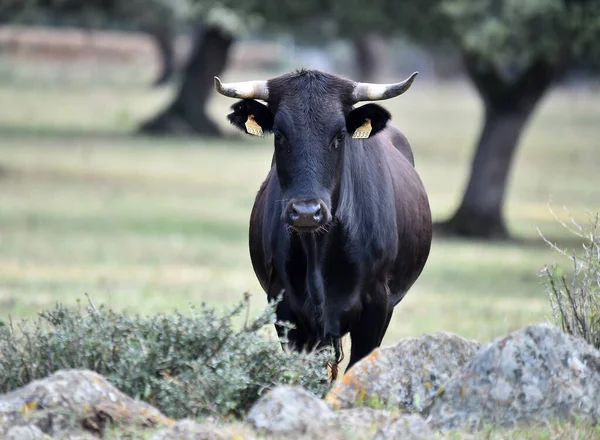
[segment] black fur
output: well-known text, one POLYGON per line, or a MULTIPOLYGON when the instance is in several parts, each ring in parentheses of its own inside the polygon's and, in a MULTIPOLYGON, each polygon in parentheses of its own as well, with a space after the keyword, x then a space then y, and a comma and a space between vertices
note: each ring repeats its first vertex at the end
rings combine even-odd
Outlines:
POLYGON ((250 114, 254 115, 255 121, 260 125, 264 132, 271 132, 273 125, 273 113, 268 108, 268 107, 252 99, 245 99, 235 103, 230 108, 234 111, 227 116, 230 123, 239 129, 247 133, 245 124, 250 114))
POLYGON ((383 130, 391 118, 391 114, 384 108, 376 104, 367 104, 355 109, 346 116, 346 129, 349 134, 353 134, 358 127, 362 126, 367 118, 371 120, 372 130, 370 134, 370 138, 382 130, 383 130))
MULTIPOLYGON (((381 343, 396 304, 401 300, 420 274, 428 257, 431 240, 431 216, 425 190, 412 164, 412 150, 397 128, 385 127, 391 115, 379 105, 369 104, 354 109, 351 99, 354 83, 332 75, 314 71, 301 71, 268 80, 269 108, 249 99, 236 103, 230 121, 243 130, 248 113, 253 113, 264 131, 271 129, 275 134, 272 168, 257 195, 250 219, 250 253, 254 270, 269 299, 283 298, 277 307, 278 320, 291 322, 296 327, 287 334, 290 346, 298 350, 330 345, 339 348, 341 336, 350 333, 352 340, 349 367, 381 343), (289 229, 281 219, 290 199, 321 199, 334 217, 326 228, 315 233, 299 233, 289 229), (373 130, 369 139, 359 140, 350 138, 353 132, 366 118, 371 118, 373 130)), ((285 330, 277 326, 278 334, 283 335, 285 330)))

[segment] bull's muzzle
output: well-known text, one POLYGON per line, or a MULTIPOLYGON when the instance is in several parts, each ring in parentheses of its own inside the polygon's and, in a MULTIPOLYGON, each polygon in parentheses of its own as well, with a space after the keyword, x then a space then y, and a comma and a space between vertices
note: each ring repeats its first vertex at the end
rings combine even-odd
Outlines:
POLYGON ((321 228, 331 222, 331 214, 325 203, 320 199, 310 199, 304 200, 292 199, 288 204, 283 214, 283 221, 296 230, 300 232, 312 232, 321 228))

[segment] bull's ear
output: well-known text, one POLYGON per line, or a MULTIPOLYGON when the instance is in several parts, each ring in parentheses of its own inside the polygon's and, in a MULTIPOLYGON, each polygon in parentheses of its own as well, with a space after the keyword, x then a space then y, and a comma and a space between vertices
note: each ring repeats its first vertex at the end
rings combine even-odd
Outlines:
POLYGON ((260 103, 252 99, 245 99, 235 103, 230 108, 234 111, 227 116, 230 123, 246 133, 261 136, 265 132, 270 132, 273 126, 274 120, 273 114, 266 105, 260 103))
POLYGON ((348 133, 355 138, 368 138, 373 136, 383 129, 391 118, 390 113, 384 108, 376 104, 366 104, 351 111, 346 118, 346 128, 348 133))

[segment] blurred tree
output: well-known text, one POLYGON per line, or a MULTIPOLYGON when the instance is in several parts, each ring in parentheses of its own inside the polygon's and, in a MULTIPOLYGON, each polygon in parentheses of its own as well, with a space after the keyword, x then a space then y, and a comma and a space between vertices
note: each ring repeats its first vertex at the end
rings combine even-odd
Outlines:
POLYGON ((207 114, 206 105, 213 92, 214 76, 221 74, 226 67, 230 50, 237 36, 249 29, 253 23, 251 19, 241 20, 238 14, 214 0, 187 0, 185 13, 186 21, 192 26, 191 48, 187 61, 181 72, 181 79, 173 100, 162 110, 140 126, 140 131, 147 134, 198 134, 206 136, 221 136, 218 125, 207 114))
POLYGON ((193 133, 208 136, 220 136, 220 131, 218 127, 206 113, 206 103, 213 92, 214 76, 219 74, 225 69, 228 59, 229 51, 234 40, 233 35, 219 26, 211 25, 200 29, 193 38, 191 52, 182 73, 182 78, 174 98, 170 104, 158 114, 141 125, 141 131, 150 134, 158 134, 193 133))
POLYGON ((149 33, 154 41, 161 60, 161 69, 155 81, 157 85, 165 83, 172 75, 174 71, 174 57, 173 34, 175 24, 182 17, 178 17, 187 0, 130 0, 126 2, 115 0, 0 0, 0 23, 59 26, 69 26, 92 29, 118 29, 141 30, 149 33))
POLYGON ((151 36, 159 56, 160 66, 160 70, 156 78, 153 83, 154 86, 161 86, 169 82, 175 74, 176 67, 175 58, 175 45, 173 29, 167 24, 156 23, 156 25, 150 26, 148 27, 147 31, 151 36))
POLYGON ((0 5, 0 23, 31 24, 37 25, 70 26, 93 29, 143 29, 149 26, 164 25, 174 21, 188 0, 131 0, 127 1, 113 0, 1 0, 0 5))
POLYGON ((320 3, 315 0, 296 1, 262 0, 188 0, 190 6, 188 16, 203 24, 194 35, 191 53, 183 70, 181 84, 172 102, 162 111, 141 126, 141 131, 149 134, 174 133, 182 132, 199 134, 207 136, 220 136, 220 131, 217 125, 208 117, 205 109, 206 103, 213 92, 213 77, 220 74, 225 69, 229 56, 229 52, 236 38, 268 24, 268 29, 272 31, 287 31, 291 28, 300 28, 306 20, 314 16, 315 7, 320 3))
POLYGON ((475 2, 468 0, 414 0, 412 8, 405 8, 406 2, 402 2, 402 7, 387 13, 403 22, 397 25, 416 40, 426 43, 433 41, 449 41, 461 52, 466 72, 482 99, 484 107, 484 124, 475 150, 469 180, 459 207, 450 219, 438 225, 440 231, 452 235, 490 239, 501 239, 509 237, 503 213, 509 172, 521 134, 541 99, 556 80, 578 61, 600 61, 600 2, 593 0, 482 0, 475 2), (420 22, 419 17, 425 17, 429 23, 420 22))
POLYGON ((44 24, 58 26, 66 25, 93 29, 112 28, 143 30, 151 34, 162 60, 162 67, 155 84, 164 83, 173 73, 174 61, 173 32, 179 27, 193 27, 192 46, 189 57, 181 75, 181 81, 172 102, 155 116, 141 125, 140 130, 145 133, 155 134, 170 133, 191 133, 213 136, 221 135, 219 129, 206 113, 206 103, 213 92, 213 77, 220 74, 226 66, 230 48, 237 37, 259 27, 266 22, 272 30, 289 30, 289 26, 298 26, 311 15, 318 2, 314 0, 282 2, 275 0, 222 0, 18 0, 0 0, 0 23, 44 24))
MULTIPOLYGON (((161 71, 154 83, 158 84, 165 82, 173 73, 174 61, 173 35, 176 29, 197 24, 207 17, 207 10, 201 5, 216 3, 211 1, 190 0, 0 0, 0 23, 42 24, 56 26, 71 26, 93 29, 119 29, 140 30, 150 33, 161 55, 162 62, 161 71)), ((218 130, 215 124, 206 116, 205 105, 213 84, 213 76, 220 73, 224 68, 228 50, 233 40, 232 35, 217 24, 202 27, 200 32, 195 33, 191 55, 185 68, 183 78, 176 97, 171 105, 157 116, 141 126, 141 131, 154 133, 171 132, 193 132, 208 135, 218 135, 218 130)))
POLYGON ((375 32, 371 32, 355 36, 353 41, 357 71, 357 75, 356 80, 366 82, 377 82, 381 76, 384 69, 385 61, 385 41, 379 33, 375 32))

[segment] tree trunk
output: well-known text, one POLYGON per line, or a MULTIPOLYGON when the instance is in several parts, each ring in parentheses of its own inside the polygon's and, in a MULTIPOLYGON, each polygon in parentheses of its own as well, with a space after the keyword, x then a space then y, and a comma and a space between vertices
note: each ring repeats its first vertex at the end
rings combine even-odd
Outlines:
POLYGON ((540 100, 562 69, 560 65, 549 65, 543 62, 535 62, 519 77, 511 82, 499 76, 492 70, 482 70, 478 60, 465 58, 465 66, 470 77, 484 101, 485 109, 485 120, 473 159, 470 177, 459 208, 449 220, 435 225, 437 231, 441 234, 483 239, 507 239, 509 234, 503 215, 503 208, 510 171, 521 134, 540 100))
POLYGON ((385 43, 380 35, 372 33, 373 34, 364 35, 355 39, 354 42, 356 66, 358 76, 355 80, 366 82, 377 82, 383 73, 385 62, 385 43))
POLYGON ((163 112, 143 124, 140 129, 143 133, 154 134, 197 134, 207 136, 221 136, 218 126, 206 114, 206 104, 213 90, 214 84, 214 76, 218 75, 225 69, 233 37, 225 31, 216 27, 207 27, 196 36, 188 62, 184 69, 182 81, 174 100, 163 112))
POLYGON ((502 211, 504 203, 509 174, 520 136, 531 115, 531 111, 527 112, 502 113, 492 109, 486 109, 484 126, 480 136, 471 167, 471 174, 460 206, 450 220, 438 227, 441 231, 454 235, 492 239, 503 239, 508 237, 508 230, 505 223, 502 211))
POLYGON ((171 30, 167 27, 157 26, 148 30, 148 31, 154 42, 158 54, 160 63, 160 70, 158 75, 154 81, 153 86, 157 87, 168 83, 175 73, 175 54, 173 36, 171 30))

